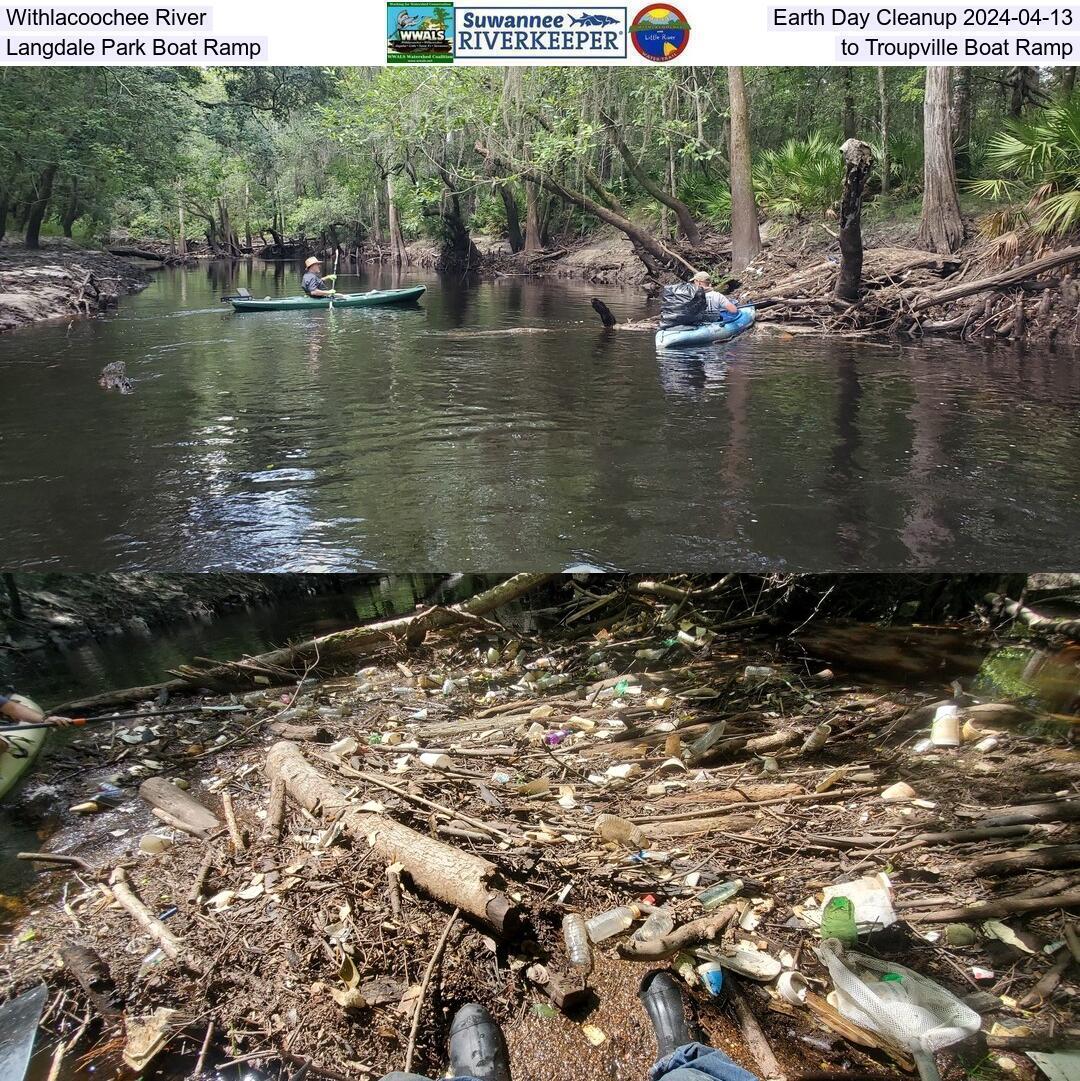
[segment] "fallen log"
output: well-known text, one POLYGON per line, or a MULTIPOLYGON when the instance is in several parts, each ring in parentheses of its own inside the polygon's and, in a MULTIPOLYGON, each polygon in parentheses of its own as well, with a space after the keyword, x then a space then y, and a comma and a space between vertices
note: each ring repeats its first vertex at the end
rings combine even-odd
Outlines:
POLYGON ((147 778, 139 787, 139 796, 154 808, 161 811, 180 824, 187 831, 202 837, 207 837, 212 833, 221 828, 222 824, 216 815, 193 797, 168 780, 160 777, 147 778))
POLYGON ((387 816, 353 809, 344 795, 305 760, 298 746, 282 740, 272 746, 267 755, 265 770, 270 779, 282 781, 290 798, 312 813, 332 817, 339 822, 344 833, 358 840, 366 841, 387 864, 400 864, 415 886, 508 935, 518 931, 519 911, 501 888, 501 877, 497 868, 487 860, 461 851, 400 824, 387 816))
POLYGON ((979 821, 977 825, 984 828, 1001 827, 1016 825, 1071 821, 1080 819, 1080 800, 1062 800, 1052 802, 1018 806, 1010 809, 1005 813, 994 815, 979 821))
POLYGON ((1059 634, 1074 638, 1080 638, 1080 620, 1045 616, 1022 604, 998 593, 989 593, 984 598, 987 603, 996 608, 1000 607, 1003 612, 1031 629, 1048 633, 1059 634))
POLYGON ((64 966, 82 987, 101 1015, 107 1018, 114 1018, 123 1012, 124 998, 119 992, 104 961, 92 948, 76 944, 61 946, 60 955, 64 966))
POLYGON ((555 576, 549 574, 518 574, 460 604, 449 607, 431 607, 405 617, 361 626, 253 657, 236 664, 210 665, 203 670, 190 669, 165 682, 107 692, 57 706, 53 712, 80 713, 153 699, 162 692, 175 693, 202 686, 234 687, 247 676, 252 686, 265 686, 269 681, 291 682, 309 666, 312 671, 322 666, 349 661, 400 641, 410 645, 417 645, 428 631, 485 616, 501 606, 518 599, 555 576))
POLYGON ((1016 898, 920 913, 912 918, 918 921, 935 923, 946 922, 961 922, 984 919, 994 919, 1024 912, 1048 911, 1059 908, 1074 908, 1080 905, 1080 890, 1044 897, 1016 898))
POLYGON ((747 1046, 756 1064, 762 1081, 772 1081, 772 1079, 783 1079, 785 1075, 773 1051, 769 1041, 736 983, 732 981, 729 993, 741 1031, 747 1046))
POLYGON ((1014 852, 976 857, 970 861, 969 868, 973 874, 987 876, 1005 874, 1019 870, 1046 869, 1054 869, 1080 865, 1080 845, 1059 845, 1040 848, 1027 848, 1014 852))
POLYGON ((1018 267, 1014 267, 995 275, 928 294, 912 304, 911 311, 916 314, 929 308, 969 296, 1002 287, 1017 286, 1043 272, 1071 262, 1080 261, 1080 247, 1071 247, 1018 267))

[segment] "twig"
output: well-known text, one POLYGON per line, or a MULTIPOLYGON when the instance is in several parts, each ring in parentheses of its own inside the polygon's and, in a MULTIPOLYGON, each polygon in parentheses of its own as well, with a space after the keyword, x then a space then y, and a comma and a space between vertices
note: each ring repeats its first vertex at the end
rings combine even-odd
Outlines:
POLYGON ((404 1072, 409 1073, 412 1065, 420 1019, 426 993, 434 971, 441 957, 450 933, 457 920, 460 909, 455 908, 446 925, 425 971, 417 998, 406 1051, 404 1066, 404 1072))
POLYGON ((239 829, 236 819, 231 794, 226 790, 222 795, 222 807, 234 851, 239 852, 243 851, 246 847, 244 839, 239 829))
POLYGON ((193 1081, 197 1081, 202 1076, 205 1062, 214 1031, 214 1023, 211 1019, 207 1024, 207 1026, 196 1063, 195 1068, 192 1075, 193 1081))

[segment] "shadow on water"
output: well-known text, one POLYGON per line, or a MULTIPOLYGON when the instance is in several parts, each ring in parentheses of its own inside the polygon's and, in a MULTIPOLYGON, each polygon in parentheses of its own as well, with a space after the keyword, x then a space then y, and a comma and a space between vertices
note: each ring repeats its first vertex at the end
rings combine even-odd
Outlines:
MULTIPOLYGON (((453 603, 475 592, 481 583, 468 576, 458 576, 441 587, 438 577, 426 575, 401 575, 366 583, 345 593, 326 593, 233 611, 209 620, 196 619, 142 633, 128 633, 86 641, 66 649, 42 649, 23 654, 0 653, 0 685, 11 686, 35 699, 44 708, 117 688, 154 684, 167 679, 169 670, 198 656, 219 660, 235 659, 375 620, 409 613, 419 602, 453 603)), ((27 887, 34 880, 31 865, 14 860, 15 852, 36 849, 56 826, 57 812, 49 786, 33 770, 23 784, 0 804, 0 925, 4 920, 4 898, 27 887)), ((39 763, 46 762, 50 748, 57 749, 68 733, 53 734, 39 763)), ((91 729, 74 729, 78 738, 91 729)))
POLYGON ((656 354, 651 332, 602 331, 589 300, 599 295, 622 321, 648 314, 640 294, 567 280, 475 279, 377 267, 339 277, 347 292, 422 282, 429 290, 414 307, 235 314, 218 298, 242 285, 258 296, 295 293, 298 269, 291 263, 218 262, 160 272, 151 287, 106 318, 37 325, 0 338, 0 375, 13 407, 0 434, 0 498, 18 528, 6 531, 4 553, 9 566, 111 570, 166 565, 180 569, 366 570, 389 565, 476 570, 526 565, 554 570, 573 565, 752 569, 797 563, 807 569, 892 569, 1056 565, 1079 529, 1080 367, 1067 352, 977 348, 949 342, 895 345, 779 335, 765 327, 707 349, 656 354), (102 366, 124 360, 136 393, 110 396, 96 385, 102 366))

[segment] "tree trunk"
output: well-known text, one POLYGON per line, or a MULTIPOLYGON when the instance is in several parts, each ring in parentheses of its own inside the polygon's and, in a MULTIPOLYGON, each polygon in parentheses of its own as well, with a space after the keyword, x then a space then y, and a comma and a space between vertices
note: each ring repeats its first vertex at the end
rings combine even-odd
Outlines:
POLYGON ((964 228, 959 203, 950 118, 950 68, 942 66, 927 67, 924 109, 924 189, 922 218, 918 237, 920 245, 939 253, 955 252, 964 240, 964 228))
POLYGON ((1077 69, 1075 66, 1063 68, 1062 74, 1061 91, 1063 98, 1070 98, 1074 91, 1077 69))
POLYGON ((838 299, 854 302, 859 298, 863 260, 863 247, 861 229, 861 212, 864 188, 873 164, 873 154, 869 145, 856 139, 849 139, 842 147, 844 162, 844 181, 840 215, 840 230, 841 264, 834 294, 838 299))
POLYGON ((958 91, 956 97, 956 115, 954 127, 954 141, 956 166, 958 174, 967 174, 970 167, 970 148, 972 128, 973 110, 974 75, 973 68, 965 67, 960 70, 958 91))
POLYGON ((6 234, 7 221, 10 202, 9 190, 3 188, 0 192, 0 242, 2 242, 6 234))
POLYGON ((178 219, 177 254, 183 258, 187 252, 187 246, 185 210, 182 200, 179 196, 180 183, 177 180, 178 198, 177 208, 178 210, 178 219))
POLYGON ((728 67, 728 75, 731 127, 729 156, 730 171, 732 233, 732 273, 741 273, 762 251, 758 219, 758 210, 754 193, 752 174, 749 115, 742 67, 728 67))
POLYGON ((77 177, 73 177, 69 199, 62 218, 63 235, 69 239, 73 237, 73 226, 79 215, 79 190, 77 177))
POLYGON ((621 231, 630 239, 638 256, 654 276, 665 267, 683 275, 691 273, 696 269, 681 256, 665 247, 648 229, 604 206, 592 198, 528 164, 511 165, 502 161, 481 142, 476 142, 476 151, 490 161, 501 165, 569 203, 578 206, 621 231))
POLYGON ((543 245, 542 228, 541 224, 540 189, 537 184, 530 180, 526 180, 525 184, 526 196, 526 226, 524 242, 524 253, 528 256, 533 256, 541 252, 543 245))
POLYGON ((881 143, 882 153, 880 164, 881 194, 886 197, 890 191, 891 177, 891 164, 888 146, 890 135, 890 105, 887 92, 886 67, 877 67, 877 82, 879 98, 881 143))
POLYGON ((524 248, 525 242, 521 232, 519 211, 516 196, 509 184, 500 184, 499 188, 505 209, 509 242, 512 252, 516 254, 524 248))
POLYGON ((58 168, 57 164, 49 164, 42 173, 38 183, 36 197, 31 203, 26 225, 25 246, 29 249, 38 249, 40 245, 40 231, 51 197, 58 168))
POLYGON ((501 879, 497 868, 485 859, 460 850, 403 825, 385 815, 365 812, 351 807, 345 794, 328 781, 304 759, 297 745, 284 741, 273 744, 267 755, 266 772, 270 779, 284 784, 289 797, 309 811, 333 818, 344 832, 371 849, 387 864, 400 864, 415 886, 449 905, 454 905, 501 932, 513 932, 516 918, 515 906, 501 889, 501 879))
POLYGON ((409 264, 409 259, 393 191, 392 176, 389 172, 386 178, 388 205, 388 226, 390 237, 391 259, 394 264, 405 266, 409 264))
POLYGON ((17 621, 23 621, 25 618, 25 614, 16 580, 12 573, 4 573, 2 577, 9 598, 11 618, 17 621))
POLYGON ((679 225, 679 229, 691 247, 696 248, 701 244, 700 230, 688 207, 671 192, 667 191, 651 179, 636 156, 632 153, 622 138, 614 120, 609 114, 601 112, 601 118, 613 143, 627 167, 630 174, 644 191, 674 212, 679 225))
POLYGON ((854 87, 855 69, 849 66, 844 68, 842 77, 843 83, 843 105, 842 120, 843 136, 845 141, 855 139, 857 135, 857 128, 855 106, 855 91, 854 87))
POLYGON ((1034 68, 1026 66, 1018 66, 1012 72, 1009 112, 1010 117, 1017 119, 1021 117, 1024 109, 1033 96, 1033 88, 1037 83, 1037 74, 1034 68))

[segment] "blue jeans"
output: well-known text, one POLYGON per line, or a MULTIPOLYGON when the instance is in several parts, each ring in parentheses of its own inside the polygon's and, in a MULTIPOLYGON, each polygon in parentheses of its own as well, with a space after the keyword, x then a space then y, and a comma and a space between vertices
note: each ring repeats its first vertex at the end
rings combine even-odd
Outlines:
POLYGON ((690 1043, 681 1046, 669 1055, 657 1062, 650 1072, 650 1081, 737 1081, 758 1081, 757 1077, 737 1065, 724 1053, 699 1043, 690 1043))
MULTIPOLYGON (((690 1043, 681 1046, 665 1058, 657 1062, 650 1072, 649 1081, 729 1081, 760 1081, 757 1077, 735 1064, 726 1054, 698 1043, 690 1043)), ((395 1071, 385 1076, 381 1081, 429 1081, 431 1080, 414 1074, 395 1071)), ((476 1081, 466 1077, 457 1077, 450 1081, 476 1081)))

